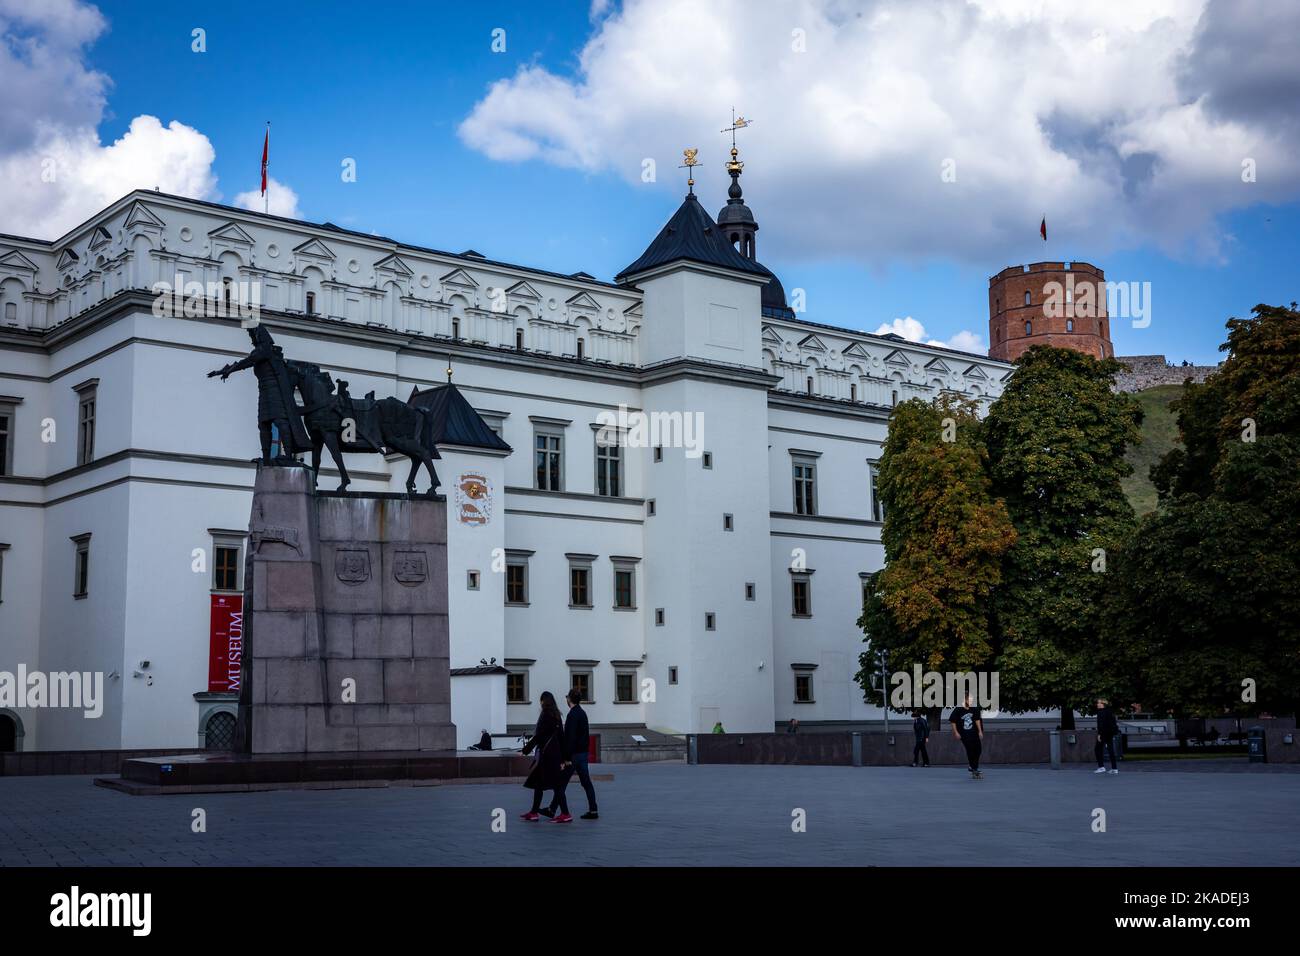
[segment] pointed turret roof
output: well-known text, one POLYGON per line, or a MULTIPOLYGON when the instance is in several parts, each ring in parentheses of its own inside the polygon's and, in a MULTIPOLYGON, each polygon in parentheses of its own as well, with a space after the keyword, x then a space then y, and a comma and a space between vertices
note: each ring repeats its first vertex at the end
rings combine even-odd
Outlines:
POLYGON ((710 215, 703 208, 694 194, 690 193, 640 258, 620 272, 616 279, 621 282, 626 278, 675 261, 686 260, 720 267, 755 275, 767 276, 767 271, 735 250, 724 238, 721 231, 710 215))
POLYGON ((511 447, 493 431, 453 384, 449 383, 424 390, 415 389, 408 402, 427 412, 432 419, 432 432, 434 442, 439 445, 447 444, 510 451, 511 447))

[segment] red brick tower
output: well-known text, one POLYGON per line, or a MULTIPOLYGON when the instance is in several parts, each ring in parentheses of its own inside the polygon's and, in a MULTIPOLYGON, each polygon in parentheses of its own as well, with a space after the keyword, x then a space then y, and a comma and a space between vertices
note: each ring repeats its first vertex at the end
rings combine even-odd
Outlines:
POLYGON ((1104 274, 1102 270, 1087 263, 1042 262, 1008 268, 990 278, 989 299, 990 358, 1012 362, 1032 345, 1040 344, 1073 349, 1101 358, 1114 357, 1110 339, 1104 274))

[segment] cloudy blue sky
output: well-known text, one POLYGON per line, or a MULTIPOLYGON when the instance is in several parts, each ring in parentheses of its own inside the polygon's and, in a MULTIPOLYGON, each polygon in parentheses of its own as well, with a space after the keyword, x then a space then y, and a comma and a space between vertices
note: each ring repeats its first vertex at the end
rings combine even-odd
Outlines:
POLYGON ((810 320, 874 331, 884 327, 978 351, 987 348, 987 279, 1006 265, 1049 258, 1095 262, 1114 280, 1150 284, 1151 324, 1111 323, 1118 354, 1164 353, 1174 361, 1217 362, 1224 320, 1258 303, 1299 299, 1300 73, 1293 47, 1300 25, 1297 5, 1257 0, 1133 0, 1108 5, 1022 0, 867 0, 404 3, 205 3, 0 0, 0 231, 53 238, 133 187, 152 188, 256 207, 263 125, 272 121, 273 210, 457 252, 472 247, 493 258, 609 279, 639 254, 681 199, 681 149, 700 148, 699 192, 711 210, 725 202, 726 125, 732 105, 756 122, 741 134, 747 199, 760 223, 758 255, 792 289, 804 289, 810 320), (56 183, 41 183, 42 160, 58 163, 56 183), (340 176, 346 160, 355 160, 356 182, 340 176), (1050 241, 1037 235, 1045 215, 1050 241))

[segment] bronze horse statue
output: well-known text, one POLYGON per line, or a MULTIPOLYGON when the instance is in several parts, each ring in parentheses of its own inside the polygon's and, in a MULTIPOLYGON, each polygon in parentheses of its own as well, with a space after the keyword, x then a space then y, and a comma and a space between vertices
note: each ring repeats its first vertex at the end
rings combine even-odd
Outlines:
POLYGON ((422 409, 392 397, 375 400, 371 391, 364 399, 355 400, 348 394, 346 381, 339 380, 337 395, 332 377, 314 364, 286 359, 285 363, 304 402, 301 412, 311 445, 313 471, 319 475, 322 447, 327 448, 342 478, 337 491, 345 491, 350 481, 342 456, 343 452, 402 453, 411 460, 411 469, 405 486, 409 494, 415 494, 415 479, 422 463, 426 468, 432 481, 427 495, 433 496, 441 485, 432 461, 440 456, 435 446, 432 420, 422 409))

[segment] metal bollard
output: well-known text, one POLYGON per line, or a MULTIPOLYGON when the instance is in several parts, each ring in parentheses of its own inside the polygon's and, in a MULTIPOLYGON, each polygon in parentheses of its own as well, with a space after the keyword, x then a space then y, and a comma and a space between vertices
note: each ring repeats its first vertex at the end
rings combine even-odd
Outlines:
POLYGON ((688 754, 688 765, 698 765, 699 761, 698 759, 697 738, 695 734, 687 734, 688 754))

